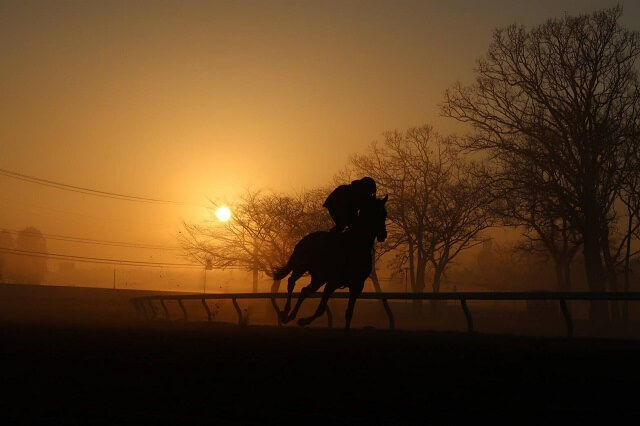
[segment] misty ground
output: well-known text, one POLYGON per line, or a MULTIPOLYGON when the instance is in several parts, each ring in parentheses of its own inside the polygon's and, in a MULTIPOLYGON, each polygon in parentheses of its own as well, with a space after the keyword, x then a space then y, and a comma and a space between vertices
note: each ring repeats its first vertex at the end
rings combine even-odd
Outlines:
MULTIPOLYGON (((129 309, 127 293, 79 289, 36 289, 1 287, 2 302, 0 382, 6 395, 0 400, 0 419, 3 424, 143 424, 167 422, 178 424, 427 424, 431 418, 455 424, 464 418, 498 418, 516 422, 590 419, 600 416, 620 416, 635 409, 640 368, 640 339, 564 338, 560 329, 557 337, 518 336, 483 332, 471 334, 462 331, 400 330, 392 332, 379 328, 359 328, 347 335, 339 329, 256 326, 241 327, 231 323, 139 320, 129 309)), ((363 303, 361 316, 366 318, 367 308, 363 303)), ((361 318, 360 327, 369 320, 361 318)))

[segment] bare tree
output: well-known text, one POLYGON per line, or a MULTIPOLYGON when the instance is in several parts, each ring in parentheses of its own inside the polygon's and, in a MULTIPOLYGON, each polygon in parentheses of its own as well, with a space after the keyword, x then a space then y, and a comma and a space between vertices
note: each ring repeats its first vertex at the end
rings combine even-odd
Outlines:
POLYGON ((214 222, 200 224, 184 223, 180 242, 189 258, 203 265, 213 268, 239 267, 253 272, 253 291, 257 291, 258 272, 262 271, 270 277, 276 268, 286 263, 295 245, 305 235, 316 230, 326 230, 331 227, 330 218, 321 206, 327 191, 320 189, 297 193, 292 196, 269 193, 262 191, 248 191, 231 206, 232 218, 226 223, 214 222))
MULTIPOLYGON (((636 239, 640 239, 640 150, 631 150, 632 154, 627 160, 630 166, 625 168, 625 172, 623 176, 622 183, 618 189, 618 197, 623 207, 621 237, 618 246, 615 251, 615 257, 617 261, 622 267, 624 281, 623 286, 624 291, 628 292, 630 288, 630 267, 632 258, 640 254, 640 250, 632 251, 632 240, 636 239)), ((624 301, 623 306, 622 318, 628 320, 628 302, 624 301)))
MULTIPOLYGON (((495 162, 502 166, 513 157, 542 171, 543 184, 539 189, 541 194, 548 193, 561 202, 562 214, 581 235, 588 286, 593 291, 603 291, 605 287, 605 273, 602 256, 603 241, 612 222, 611 210, 620 180, 621 159, 628 155, 629 143, 637 134, 640 106, 636 61, 640 52, 639 34, 620 28, 621 7, 616 7, 585 15, 551 20, 530 30, 515 25, 496 30, 486 56, 477 63, 475 84, 467 87, 457 84, 446 92, 441 114, 473 125, 474 132, 465 142, 470 149, 487 150, 495 162)), ((606 304, 591 303, 590 318, 607 318, 606 304)), ((501 178, 510 179, 505 173, 501 178)))
POLYGON ((433 266, 433 292, 439 292, 442 278, 446 268, 461 252, 482 242, 481 231, 493 225, 495 218, 490 207, 492 199, 491 193, 486 190, 489 181, 482 168, 462 159, 459 152, 453 152, 448 169, 444 175, 439 190, 435 193, 436 201, 431 212, 436 228, 432 234, 436 243, 431 252, 429 260, 433 266))
POLYGON ((375 179, 381 192, 390 194, 387 206, 389 222, 387 244, 384 249, 389 251, 398 249, 395 265, 399 270, 404 264, 408 264, 411 288, 415 292, 423 292, 426 286, 427 266, 431 262, 434 267, 433 291, 439 291, 441 277, 447 266, 460 252, 476 243, 479 232, 489 226, 490 222, 482 196, 478 196, 479 191, 468 164, 463 161, 452 142, 440 136, 430 126, 426 125, 403 132, 394 131, 385 133, 383 144, 373 143, 366 154, 353 156, 351 160, 351 168, 359 175, 368 175, 375 179))
POLYGON ((540 188, 544 186, 544 172, 529 164, 521 164, 516 159, 512 159, 505 169, 498 171, 497 176, 508 176, 508 179, 486 179, 492 183, 486 186, 492 192, 494 213, 502 218, 503 224, 520 228, 524 239, 522 243, 518 244, 515 248, 524 252, 542 254, 551 258, 555 265, 556 277, 556 286, 561 291, 571 291, 571 264, 582 243, 581 236, 565 216, 565 210, 561 206, 561 201, 556 198, 553 193, 541 193, 540 188))

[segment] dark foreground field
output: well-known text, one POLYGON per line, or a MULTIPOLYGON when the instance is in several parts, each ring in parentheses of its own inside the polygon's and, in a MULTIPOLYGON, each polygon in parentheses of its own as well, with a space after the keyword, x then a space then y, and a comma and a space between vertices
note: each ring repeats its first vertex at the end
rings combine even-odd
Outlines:
MULTIPOLYGON (((406 304, 395 305, 401 331, 384 331, 385 319, 379 305, 362 303, 356 307, 355 328, 348 336, 340 329, 326 330, 322 319, 311 329, 266 326, 275 319, 269 305, 253 307, 253 320, 264 309, 262 325, 238 326, 228 322, 236 316, 231 306, 223 306, 216 320, 223 323, 184 322, 172 306, 172 321, 143 321, 134 312, 129 298, 149 293, 116 290, 2 285, 0 289, 0 383, 3 395, 0 399, 0 425, 27 424, 74 424, 125 425, 162 423, 185 424, 399 424, 458 423, 481 418, 502 419, 511 423, 564 421, 568 424, 596 417, 620 417, 628 411, 635 417, 640 381, 640 340, 626 329, 626 340, 587 338, 584 324, 575 325, 583 337, 564 339, 564 323, 556 314, 544 327, 543 316, 492 316, 475 306, 479 334, 465 334, 464 318, 457 307, 448 315, 444 306, 437 317, 425 317, 420 327, 434 327, 439 319, 446 331, 407 330, 418 319, 406 304), (546 333, 547 337, 516 337, 508 333, 524 331, 546 333), (502 335, 489 332, 498 329, 502 335)), ((343 308, 336 304, 334 313, 339 327, 343 308)), ((203 309, 195 305, 188 308, 194 316, 203 309)))
POLYGON ((162 323, 133 323, 129 326, 5 325, 0 328, 2 338, 0 382, 5 395, 1 401, 1 424, 142 424, 170 422, 176 424, 425 424, 435 418, 455 424, 465 418, 499 418, 516 422, 545 419, 552 422, 561 418, 571 421, 634 412, 638 397, 640 342, 633 341, 469 335, 462 333, 393 332, 357 329, 349 335, 337 330, 324 330, 166 322, 162 323))

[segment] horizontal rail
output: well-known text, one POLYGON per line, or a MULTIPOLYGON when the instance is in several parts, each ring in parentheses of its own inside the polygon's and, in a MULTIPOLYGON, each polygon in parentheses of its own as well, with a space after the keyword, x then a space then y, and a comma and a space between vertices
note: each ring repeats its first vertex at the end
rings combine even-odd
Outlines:
MULTIPOLYGON (((358 299, 373 300, 504 300, 605 300, 640 300, 640 292, 528 292, 477 292, 415 293, 369 292, 359 294, 358 299)), ((183 294, 161 295, 142 296, 134 299, 170 300, 233 299, 287 299, 287 293, 207 293, 205 294, 183 294)), ((336 299, 349 299, 349 292, 336 292, 330 297, 336 299)), ((322 298, 322 293, 314 293, 306 298, 322 298)), ((298 297, 301 293, 293 293, 291 297, 298 297)))
MULTIPOLYGON (((386 302, 390 300, 446 300, 459 301, 467 322, 467 328, 469 332, 473 332, 473 319, 466 301, 516 301, 541 300, 558 301, 566 324, 567 334, 570 338, 573 334, 573 325, 571 316, 566 301, 602 301, 633 300, 640 301, 640 292, 492 292, 478 292, 414 293, 368 292, 359 294, 358 299, 369 300, 382 300, 385 306, 389 322, 389 328, 394 329, 395 321, 392 311, 386 302)), ((176 301, 183 313, 184 321, 188 319, 186 308, 182 301, 199 299, 207 312, 208 321, 212 321, 212 314, 205 300, 231 300, 238 316, 238 323, 246 326, 246 321, 237 302, 238 299, 269 299, 279 319, 279 309, 275 300, 288 298, 288 293, 210 293, 208 294, 186 294, 154 295, 138 297, 131 299, 132 304, 145 318, 149 318, 145 304, 151 312, 150 319, 156 319, 158 311, 153 302, 158 300, 165 314, 165 318, 169 320, 169 314, 164 301, 176 301)), ((335 292, 330 298, 337 299, 346 299, 350 297, 348 292, 335 292)), ((332 316, 327 306, 328 327, 332 327, 332 316)), ((316 293, 306 296, 310 298, 322 298, 322 293, 316 293)), ((301 293, 293 293, 292 297, 299 297, 301 293)), ((282 325, 278 318, 278 326, 282 325)))

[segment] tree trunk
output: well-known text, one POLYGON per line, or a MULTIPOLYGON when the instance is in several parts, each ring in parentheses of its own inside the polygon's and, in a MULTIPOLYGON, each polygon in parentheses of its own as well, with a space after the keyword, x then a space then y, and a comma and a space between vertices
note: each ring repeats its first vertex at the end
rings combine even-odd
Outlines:
MULTIPOLYGON (((629 281, 630 277, 630 264, 631 242, 632 233, 633 217, 632 213, 628 210, 629 214, 627 228, 627 238, 625 250, 624 280, 624 292, 629 292, 630 285, 629 281)), ((629 315, 628 305, 628 301, 626 299, 623 303, 622 314, 622 318, 624 321, 628 321, 629 315)))
MULTIPOLYGON (((604 272, 600 253, 599 234, 592 224, 588 224, 583 233, 583 250, 585 269, 588 287, 591 292, 604 292, 604 272)), ((594 322, 602 324, 608 320, 608 313, 607 304, 602 301, 591 301, 589 312, 589 319, 594 322)))
POLYGON ((443 268, 439 267, 434 269, 434 277, 432 286, 434 294, 435 293, 439 293, 440 291, 442 272, 443 274, 443 268))
POLYGON ((558 291, 563 292, 567 291, 566 288, 566 283, 564 273, 564 266, 562 262, 557 260, 555 261, 556 283, 556 287, 558 291))
POLYGON ((253 293, 257 293, 258 289, 258 271, 257 267, 254 267, 253 271, 253 290, 252 288, 253 293))
POLYGON ((258 264, 259 266, 258 259, 258 247, 255 239, 254 238, 253 252, 253 256, 252 254, 253 260, 253 290, 252 288, 253 293, 257 293, 258 287, 258 264))
MULTIPOLYGON (((382 291, 379 282, 376 269, 375 256, 375 250, 372 250, 372 269, 370 274, 370 278, 374 286, 375 292, 381 293, 382 291)), ((386 299, 382 299, 381 301, 388 318, 391 318, 392 323, 390 324, 390 328, 394 330, 395 326, 393 319, 394 318, 390 307, 386 299)))
MULTIPOLYGON (((610 249, 608 243, 608 237, 603 242, 603 258, 605 262, 607 280, 609 283, 609 291, 614 292, 618 292, 617 281, 617 274, 615 270, 615 262, 611 255, 610 249)), ((613 300, 609 302, 611 315, 611 318, 615 320, 620 320, 620 311, 618 301, 613 300)))
MULTIPOLYGON (((434 269, 434 276, 432 285, 433 293, 440 293, 441 280, 444 269, 443 267, 439 267, 435 266, 434 269)), ((438 304, 438 300, 431 300, 431 310, 434 315, 436 311, 438 304)))
MULTIPOLYGON (((423 256, 419 255, 416 264, 416 273, 415 284, 412 290, 416 293, 423 293, 425 288, 425 275, 427 259, 423 256)), ((422 300, 414 300, 413 305, 416 313, 421 311, 422 300)))
POLYGON ((570 271, 571 261, 566 259, 569 256, 558 256, 558 258, 555 258, 556 284, 557 291, 564 292, 571 292, 570 277, 570 271))
POLYGON ((409 259, 409 269, 411 290, 415 293, 416 283, 414 253, 414 249, 413 244, 409 243, 409 251, 408 255, 409 259))
POLYGON ((571 260, 566 260, 563 265, 563 266, 565 273, 565 280, 566 292, 570 292, 572 290, 571 273, 571 260))
POLYGON ((417 262, 416 280, 414 289, 414 292, 419 293, 424 293, 426 274, 426 261, 422 261, 417 262))

